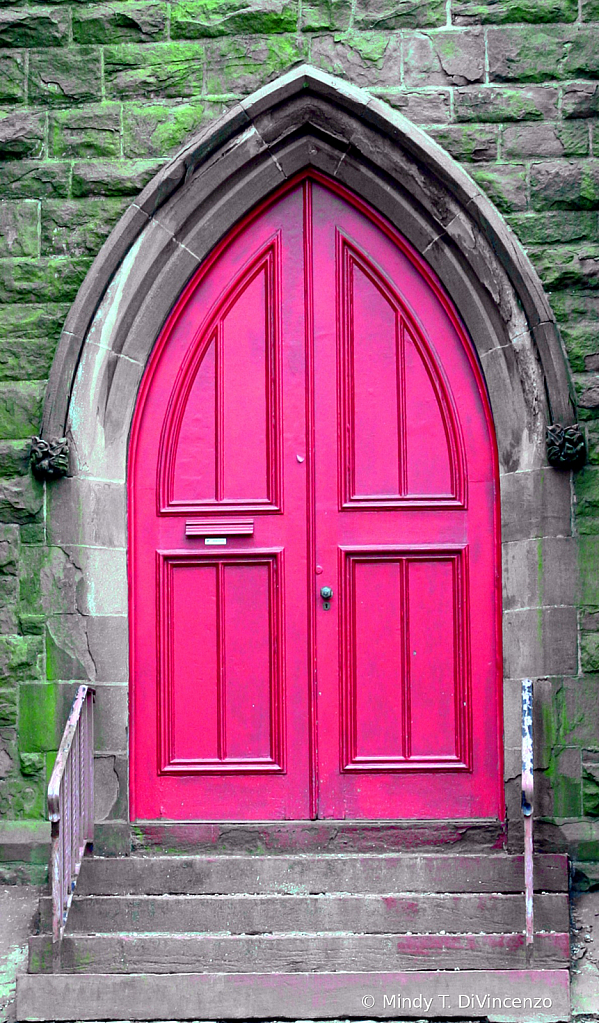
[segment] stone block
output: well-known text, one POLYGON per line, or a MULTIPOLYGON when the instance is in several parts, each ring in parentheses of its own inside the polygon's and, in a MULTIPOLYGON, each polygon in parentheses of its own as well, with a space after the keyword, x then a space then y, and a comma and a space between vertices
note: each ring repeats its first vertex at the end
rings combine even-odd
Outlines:
POLYGON ((583 794, 583 812, 585 816, 599 817, 599 764, 590 762, 583 764, 582 792, 583 794))
POLYGON ((35 301, 42 301, 46 299, 50 302, 65 300, 74 300, 81 284, 91 264, 91 258, 53 258, 34 261, 6 259, 0 261, 0 302, 20 301, 29 298, 35 301))
POLYGON ((145 2, 122 2, 97 3, 90 5, 81 4, 73 8, 73 41, 82 44, 107 44, 131 41, 136 42, 157 41, 166 38, 167 16, 167 4, 156 0, 145 2))
MULTIPOLYGON (((217 39, 206 42, 206 71, 205 90, 208 95, 247 94, 263 85, 271 79, 287 70, 294 63, 307 58, 308 52, 308 40, 302 36, 281 35, 263 38, 251 36, 217 39)), ((386 50, 393 51, 398 45, 398 41, 387 37, 382 47, 368 36, 360 36, 356 44, 348 47, 356 62, 355 72, 359 74, 360 54, 366 53, 364 59, 368 67, 371 63, 380 69, 381 85, 388 84, 383 71, 386 50)), ((325 36, 314 38, 312 55, 313 63, 322 67, 321 48, 330 37, 325 36)), ((348 50, 347 43, 338 43, 341 56, 348 50)))
POLYGON ((126 499, 125 488, 118 484, 72 477, 61 481, 60 486, 48 489, 47 500, 47 522, 48 542, 53 545, 62 546, 71 544, 104 547, 126 547, 126 499))
POLYGON ((65 552, 81 573, 81 584, 77 589, 77 607, 81 614, 95 616, 115 616, 126 615, 128 611, 128 602, 126 552, 124 548, 115 550, 104 548, 65 546, 65 552))
POLYGON ((534 677, 546 675, 574 674, 578 667, 577 622, 576 608, 566 607, 550 607, 546 608, 506 611, 503 618, 504 628, 504 670, 507 677, 513 678, 534 677))
POLYGON ((0 338, 38 338, 43 336, 55 341, 59 338, 66 315, 69 309, 69 304, 49 304, 37 305, 32 303, 22 304, 15 303, 9 306, 0 306, 0 338))
POLYGON ((593 82, 570 82, 563 87, 562 98, 562 115, 564 119, 577 118, 585 118, 596 117, 599 113, 599 86, 593 82))
POLYGON ((0 11, 0 47, 41 47, 48 48, 67 45, 68 41, 69 25, 69 14, 68 9, 57 7, 18 7, 0 11))
POLYGON ((599 634, 596 632, 587 633, 582 631, 581 638, 581 667, 584 673, 595 673, 599 672, 599 634))
POLYGON ((577 241, 599 241, 599 223, 596 212, 566 211, 561 210, 510 215, 506 217, 507 222, 525 246, 567 243, 577 241))
POLYGON ((498 146, 499 128, 494 125, 477 125, 465 124, 463 125, 451 125, 440 127, 428 127, 427 132, 448 152, 457 160, 468 162, 484 162, 496 160, 498 152, 498 146))
POLYGON ((97 823, 94 832, 94 852, 100 856, 126 856, 131 854, 131 828, 129 823, 119 822, 97 823))
POLYGON ((432 28, 444 26, 446 22, 446 5, 444 0, 357 0, 354 15, 354 27, 360 30, 366 30, 370 29, 380 31, 404 28, 432 28))
POLYGON ((13 159, 23 157, 40 158, 43 153, 46 115, 42 113, 16 112, 0 113, 0 160, 13 159))
MULTIPOLYGON (((0 381, 12 380, 16 381, 24 379, 35 380, 46 380, 49 374, 56 345, 55 340, 45 338, 25 338, 21 340, 9 338, 0 340, 0 381)), ((4 452, 0 457, 0 475, 15 475, 21 472, 21 468, 15 470, 8 473, 2 469, 2 460, 5 454, 9 465, 22 467, 22 461, 21 452, 16 455, 16 463, 12 453, 4 452)), ((27 471, 28 461, 28 453, 24 471, 27 471)))
POLYGON ((564 679, 557 693, 555 714, 559 729, 557 737, 558 741, 585 747, 596 748, 599 731, 599 675, 591 674, 581 677, 564 679))
POLYGON ((582 766, 580 750, 574 747, 569 747, 556 752, 550 770, 552 797, 552 807, 546 811, 547 815, 551 814, 556 817, 579 817, 582 812, 582 766))
POLYGON ((34 520, 38 520, 43 507, 43 487, 30 475, 0 480, 0 522, 7 523, 28 523, 34 520))
MULTIPOLYGON (((124 616, 100 616, 89 618, 87 622, 87 635, 88 647, 96 669, 96 679, 114 684, 127 684, 129 672, 129 640, 128 619, 124 616)), ((110 747, 114 749, 125 747, 110 747)))
MULTIPOLYGON (((599 377, 596 372, 591 373, 577 374, 574 377, 574 382, 577 402, 580 418, 596 417, 599 410, 599 377)), ((588 360, 592 363, 597 360, 593 357, 588 360)))
POLYGON ((9 256, 18 257, 37 257, 39 253, 39 203, 31 200, 0 201, 0 258, 9 256))
POLYGON ((77 683, 60 684, 56 683, 24 683, 19 688, 19 747, 21 751, 31 753, 43 753, 58 749, 71 705, 77 690, 77 683))
POLYGON ((73 167, 72 184, 72 197, 79 198, 96 195, 113 196, 137 196, 160 168, 162 161, 152 160, 132 160, 130 161, 88 161, 75 163, 73 167))
MULTIPOLYGON (((41 248, 43 256, 95 256, 108 235, 129 205, 129 198, 98 198, 94 199, 63 201, 47 201, 42 204, 41 213, 41 248)), ((2 350, 0 346, 0 365, 2 357, 2 350)))
POLYGON ((150 97, 183 97, 197 95, 202 91, 204 71, 204 48, 197 43, 169 43, 140 45, 132 44, 122 44, 106 47, 104 51, 104 67, 106 94, 108 98, 143 99, 150 97))
POLYGON ((94 710, 95 749, 99 752, 106 752, 126 754, 128 749, 128 691, 127 686, 97 685, 94 710))
POLYGON ((587 464, 592 465, 599 465, 599 422, 587 422, 586 427, 587 453, 587 464))
POLYGON ((216 4, 211 0, 177 0, 172 4, 170 33, 172 39, 184 38, 189 39, 249 34, 259 34, 265 36, 296 31, 298 24, 298 0, 221 0, 216 4))
POLYGON ((61 107, 73 104, 89 103, 100 99, 102 91, 101 72, 101 58, 99 48, 84 46, 55 51, 34 51, 30 53, 29 62, 28 88, 29 102, 40 106, 61 107))
POLYGON ((599 160, 567 160, 533 163, 531 169, 531 203, 534 209, 542 210, 553 209, 599 209, 599 160))
MULTIPOLYGON (((583 536, 589 536, 599 533, 599 469, 587 465, 575 478, 576 508, 576 523, 578 532, 583 536)), ((590 548, 586 547, 586 553, 590 555, 590 548)))
POLYGON ((559 124, 544 122, 545 123, 505 127, 502 136, 502 159, 509 160, 531 157, 589 156, 589 135, 586 124, 559 124))
POLYGON ((599 287, 599 244, 582 243, 575 246, 561 246, 534 248, 529 248, 529 254, 544 285, 550 290, 563 289, 572 287, 593 288, 599 287))
MULTIPOLYGON (((581 602, 584 608, 599 609, 599 537, 591 535, 583 535, 578 538, 578 547, 579 567, 581 583, 581 602)), ((583 622, 582 627, 586 629, 588 625, 583 622)))
POLYGON ((80 614, 51 614, 47 617, 45 626, 46 674, 48 681, 75 680, 95 682, 95 669, 87 643, 87 618, 80 614))
POLYGON ((576 33, 571 26, 537 26, 516 25, 489 30, 487 38, 489 69, 489 82, 539 82, 574 77, 565 69, 565 62, 576 33))
POLYGON ((106 755, 96 755, 94 762, 94 801, 95 821, 99 823, 108 820, 122 820, 127 819, 127 762, 125 758, 106 755))
POLYGON ((43 665, 43 642, 40 636, 0 635, 0 686, 6 687, 24 681, 42 680, 43 665))
POLYGON ((557 320, 560 325, 565 323, 574 324, 586 320, 593 322, 599 321, 599 293, 587 290, 571 289, 563 292, 555 292, 550 296, 551 304, 557 320))
POLYGON ((503 605, 505 610, 529 607, 576 604, 578 599, 577 558, 576 540, 572 537, 563 537, 516 541, 503 544, 503 605))
POLYGON ((15 821, 5 821, 0 824, 0 862, 23 861, 31 863, 46 864, 48 859, 50 848, 50 823, 46 821, 42 822, 36 821, 19 822, 15 821))
POLYGON ((549 536, 571 536, 571 499, 569 474, 547 468, 525 472, 508 473, 501 477, 502 509, 502 537, 504 542, 534 537, 549 536))
POLYGON ((560 77, 564 79, 595 79, 599 77, 599 51, 597 47, 597 40, 596 27, 589 25, 581 25, 577 30, 573 32, 565 53, 560 77))
POLYGON ((578 0, 452 0, 452 22, 457 25, 477 24, 526 23, 572 22, 576 20, 578 13, 578 0))
POLYGON ((0 384, 0 439, 13 439, 29 437, 39 430, 45 385, 40 381, 33 382, 13 382, 0 384))
POLYGON ((214 103, 197 102, 171 106, 160 104, 127 104, 123 111, 123 156, 130 158, 165 156, 180 148, 203 126, 222 113, 222 104, 214 103))
POLYGON ((403 90, 377 90, 377 97, 393 106, 411 121, 418 124, 442 124, 451 121, 450 89, 424 90, 411 91, 403 90))
POLYGON ((542 86, 525 88, 502 88, 493 86, 482 88, 457 88, 454 93, 455 119, 461 122, 507 122, 538 121, 557 117, 559 92, 556 88, 542 86))
POLYGON ((352 8, 351 0, 302 0, 301 11, 299 19, 299 26, 301 30, 307 32, 346 31, 349 25, 352 8))
POLYGON ((24 160, 12 162, 0 162, 0 198, 27 198, 38 199, 43 196, 66 197, 68 193, 69 183, 69 166, 67 162, 45 163, 24 160))
POLYGON ((472 176, 501 212, 506 213, 511 213, 525 210, 528 206, 527 187, 527 170, 525 165, 521 164, 509 165, 495 164, 487 164, 483 166, 477 165, 471 169, 472 176))
MULTIPOLYGON (((5 818, 22 819, 41 818, 45 817, 45 783, 42 776, 23 778, 19 775, 13 775, 0 783, 0 816, 5 818)), ((28 867, 25 873, 25 879, 32 868, 28 867)), ((17 875, 17 882, 21 882, 17 875)))
POLYGON ((0 56, 0 103, 19 103, 25 101, 25 56, 23 52, 10 52, 4 51, 0 56))
POLYGON ((17 689, 0 688, 0 726, 4 727, 7 726, 16 725, 17 721, 17 689))
POLYGON ((581 12, 583 21, 595 21, 599 20, 599 0, 582 0, 581 7, 581 12))
POLYGON ((597 325, 592 323, 581 323, 570 326, 564 324, 561 328, 561 334, 565 345, 569 363, 573 372, 580 373, 587 371, 596 371, 599 367, 599 331, 597 325))
POLYGON ((109 103, 82 109, 70 109, 55 111, 50 114, 49 129, 49 154, 54 157, 73 158, 119 157, 121 153, 121 105, 109 103))
POLYGON ((404 43, 404 82, 409 87, 418 86, 449 85, 464 86, 484 80, 484 36, 482 30, 474 29, 461 32, 441 31, 433 34, 421 33, 407 34, 404 43))

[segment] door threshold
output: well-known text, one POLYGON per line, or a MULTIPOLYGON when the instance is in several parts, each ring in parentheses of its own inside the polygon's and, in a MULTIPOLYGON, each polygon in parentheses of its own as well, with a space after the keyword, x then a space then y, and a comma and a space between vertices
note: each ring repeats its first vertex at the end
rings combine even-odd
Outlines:
MULTIPOLYGON (((166 852, 183 854, 202 853, 219 854, 244 853, 248 854, 366 852, 502 852, 506 847, 507 828, 505 823, 490 819, 470 819, 466 820, 399 820, 363 821, 359 820, 271 821, 135 821, 130 826, 131 848, 136 854, 166 852)), ((111 826, 103 824, 103 830, 111 826)))

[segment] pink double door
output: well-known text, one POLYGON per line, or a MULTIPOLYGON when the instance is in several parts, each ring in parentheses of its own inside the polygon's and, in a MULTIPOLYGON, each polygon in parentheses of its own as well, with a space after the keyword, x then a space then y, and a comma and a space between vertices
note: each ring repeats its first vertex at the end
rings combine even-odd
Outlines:
POLYGON ((359 200, 317 175, 297 180, 248 219, 213 254, 182 295, 160 337, 140 391, 130 451, 130 541, 132 744, 133 819, 216 820, 474 818, 501 817, 497 479, 492 421, 477 362, 458 318, 434 276, 406 242, 359 200))

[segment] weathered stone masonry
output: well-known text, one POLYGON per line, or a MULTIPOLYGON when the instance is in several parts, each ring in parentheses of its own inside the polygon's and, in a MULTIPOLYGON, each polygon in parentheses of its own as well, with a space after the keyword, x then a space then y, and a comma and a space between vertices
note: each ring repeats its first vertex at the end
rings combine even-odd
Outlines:
MULTIPOLYGON (((514 631, 525 615, 553 633, 562 671, 542 682, 542 805, 548 841, 567 847, 581 862, 599 858, 599 171, 597 120, 599 116, 599 2, 595 0, 335 0, 308 3, 304 0, 199 0, 171 3, 3 4, 0 13, 0 646, 0 815, 14 823, 3 848, 5 861, 38 855, 24 840, 44 817, 44 787, 76 680, 93 676, 98 682, 99 819, 126 820, 126 667, 106 636, 123 633, 122 595, 114 594, 113 606, 91 607, 81 585, 85 565, 76 550, 62 548, 58 534, 46 531, 46 504, 54 502, 53 522, 60 517, 60 482, 45 489, 28 472, 29 438, 38 432, 46 380, 65 315, 101 244, 130 202, 170 156, 205 123, 300 60, 330 71, 386 100, 423 128, 463 165, 501 210, 529 253, 549 293, 568 354, 589 449, 589 463, 575 478, 571 505, 539 507, 538 537, 529 541, 527 558, 512 561, 506 544, 505 607, 514 631), (562 626, 579 606, 579 648, 562 626), (549 581, 543 570, 548 560, 554 566, 549 581)), ((98 546, 123 509, 111 507, 111 487, 107 483, 95 542, 98 546)), ((523 648, 507 675, 539 674, 533 651, 523 648)), ((5 871, 11 876, 40 877, 46 867, 33 863, 5 871)))

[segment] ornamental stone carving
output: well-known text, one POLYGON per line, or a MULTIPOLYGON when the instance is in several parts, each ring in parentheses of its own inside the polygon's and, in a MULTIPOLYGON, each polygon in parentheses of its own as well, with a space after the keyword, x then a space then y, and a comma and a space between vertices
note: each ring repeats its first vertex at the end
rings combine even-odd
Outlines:
POLYGON ((32 472, 37 479, 43 481, 51 481, 62 477, 67 474, 69 466, 69 443, 66 437, 48 440, 36 436, 32 437, 30 457, 32 472))
POLYGON ((552 467, 566 469, 579 469, 584 465, 586 458, 586 449, 584 437, 578 424, 566 427, 556 423, 547 428, 546 437, 548 461, 552 467))

